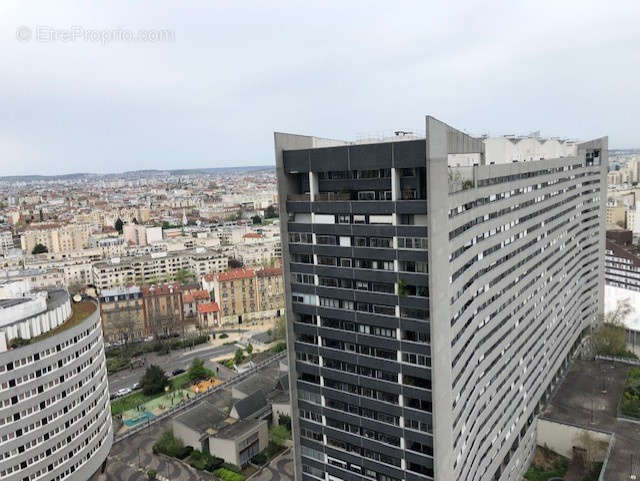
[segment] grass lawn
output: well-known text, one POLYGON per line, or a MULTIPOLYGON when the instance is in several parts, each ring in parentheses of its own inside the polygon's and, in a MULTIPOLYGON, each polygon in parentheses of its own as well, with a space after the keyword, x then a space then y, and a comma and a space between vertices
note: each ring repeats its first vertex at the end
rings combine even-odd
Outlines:
MULTIPOLYGON (((148 403, 164 396, 165 396, 165 393, 160 393, 152 395, 146 395, 141 391, 137 391, 124 397, 111 401, 111 412, 113 416, 136 408, 137 406, 148 403)), ((192 383, 188 377, 188 373, 186 372, 170 379, 171 386, 174 391, 186 390, 192 383)), ((213 370, 207 369, 208 374, 212 377, 216 377, 213 370)), ((187 394, 192 398, 193 393, 187 394)), ((152 408, 147 407, 147 409, 153 409, 156 405, 152 408)))

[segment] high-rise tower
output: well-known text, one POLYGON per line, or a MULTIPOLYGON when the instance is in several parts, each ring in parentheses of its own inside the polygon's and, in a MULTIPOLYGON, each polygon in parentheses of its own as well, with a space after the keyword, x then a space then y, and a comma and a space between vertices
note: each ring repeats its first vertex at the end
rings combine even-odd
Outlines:
POLYGON ((298 481, 519 480, 535 445, 536 414, 567 366, 582 337, 602 311, 607 159, 607 137, 582 143, 532 137, 473 138, 429 116, 424 137, 405 135, 364 144, 277 133, 275 139, 287 311, 288 344, 292 394, 296 476, 298 481))

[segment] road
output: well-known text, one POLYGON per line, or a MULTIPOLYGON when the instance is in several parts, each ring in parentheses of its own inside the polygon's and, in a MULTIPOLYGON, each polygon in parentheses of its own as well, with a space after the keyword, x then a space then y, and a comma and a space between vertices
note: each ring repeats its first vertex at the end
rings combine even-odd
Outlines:
MULTIPOLYGON (((180 368, 186 370, 189 366, 194 358, 200 358, 205 360, 205 366, 214 370, 220 366, 210 361, 211 358, 226 355, 232 355, 238 348, 234 345, 224 345, 207 347, 197 346, 192 350, 188 349, 184 350, 174 351, 167 355, 161 356, 154 353, 145 354, 147 366, 153 364, 157 365, 170 375, 173 370, 180 368)), ((127 369, 109 376, 109 391, 112 393, 122 388, 129 388, 139 381, 147 367, 140 367, 133 369, 127 369)), ((227 370, 226 368, 220 367, 219 375, 224 380, 231 371, 227 370)))

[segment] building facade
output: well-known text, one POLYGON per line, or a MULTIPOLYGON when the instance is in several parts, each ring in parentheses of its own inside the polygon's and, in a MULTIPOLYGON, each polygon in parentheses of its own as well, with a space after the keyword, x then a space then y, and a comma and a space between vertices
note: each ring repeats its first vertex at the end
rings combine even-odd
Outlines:
POLYGON ((178 283, 165 283, 142 288, 143 308, 145 331, 148 335, 161 336, 177 333, 184 333, 185 326, 184 321, 184 309, 182 297, 182 286, 178 283))
POLYGON ((48 252, 55 253, 59 252, 80 250, 89 247, 90 225, 86 224, 71 224, 66 226, 53 226, 47 225, 35 226, 23 232, 21 236, 21 248, 27 254, 31 254, 36 245, 40 244, 46 247, 48 252))
POLYGON ((256 271, 252 269, 234 269, 211 276, 205 276, 202 282, 203 288, 208 291, 213 291, 215 301, 220 308, 219 317, 221 324, 240 323, 250 321, 278 317, 283 313, 283 291, 282 270, 279 266, 275 268, 267 268, 256 271))
POLYGON ((607 138, 545 149, 545 139, 517 139, 518 149, 495 149, 495 144, 471 137, 427 116, 425 138, 406 138, 363 144, 276 133, 275 142, 283 249, 296 480, 401 481, 520 480, 535 446, 536 415, 566 367, 584 334, 603 310, 607 155, 607 138))
POLYGON ((39 294, 23 293, 22 297, 0 299, 0 452, 4 453, 0 460, 0 477, 3 481, 46 480, 88 480, 106 460, 113 439, 106 366, 104 354, 99 311, 95 303, 87 301, 71 304, 67 291, 59 289, 39 294), (21 338, 21 344, 15 344, 17 338, 21 338))
POLYGON ((640 254, 636 246, 632 245, 632 232, 628 230, 613 230, 606 233, 606 253, 605 276, 607 285, 633 291, 640 292, 640 254))
POLYGON ((118 288, 103 290, 100 295, 100 304, 103 333, 105 339, 109 342, 139 340, 149 335, 146 329, 144 309, 142 294, 141 290, 137 285, 124 288, 118 288))

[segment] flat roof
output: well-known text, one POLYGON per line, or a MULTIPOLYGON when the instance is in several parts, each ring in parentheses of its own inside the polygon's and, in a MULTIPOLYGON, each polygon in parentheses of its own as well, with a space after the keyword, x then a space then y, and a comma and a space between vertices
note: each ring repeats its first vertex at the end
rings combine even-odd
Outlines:
POLYGON ((215 434, 212 435, 213 437, 218 438, 232 440, 242 437, 246 435, 247 431, 255 428, 266 421, 262 420, 254 419, 249 419, 247 420, 240 420, 222 429, 215 434))
POLYGON ((202 401, 193 408, 175 417, 173 420, 179 422, 189 428, 202 434, 207 432, 208 429, 213 429, 217 428, 227 419, 228 415, 207 401, 202 401))
MULTIPOLYGON (((637 459, 640 442, 640 430, 637 422, 621 420, 617 418, 617 408, 628 371, 634 366, 614 362, 574 360, 573 364, 562 383, 543 412, 541 418, 582 427, 586 429, 594 429, 615 434, 615 441, 602 479, 611 480, 629 479, 630 460, 635 456, 637 459)), ((640 468, 635 474, 640 476, 640 468)))

